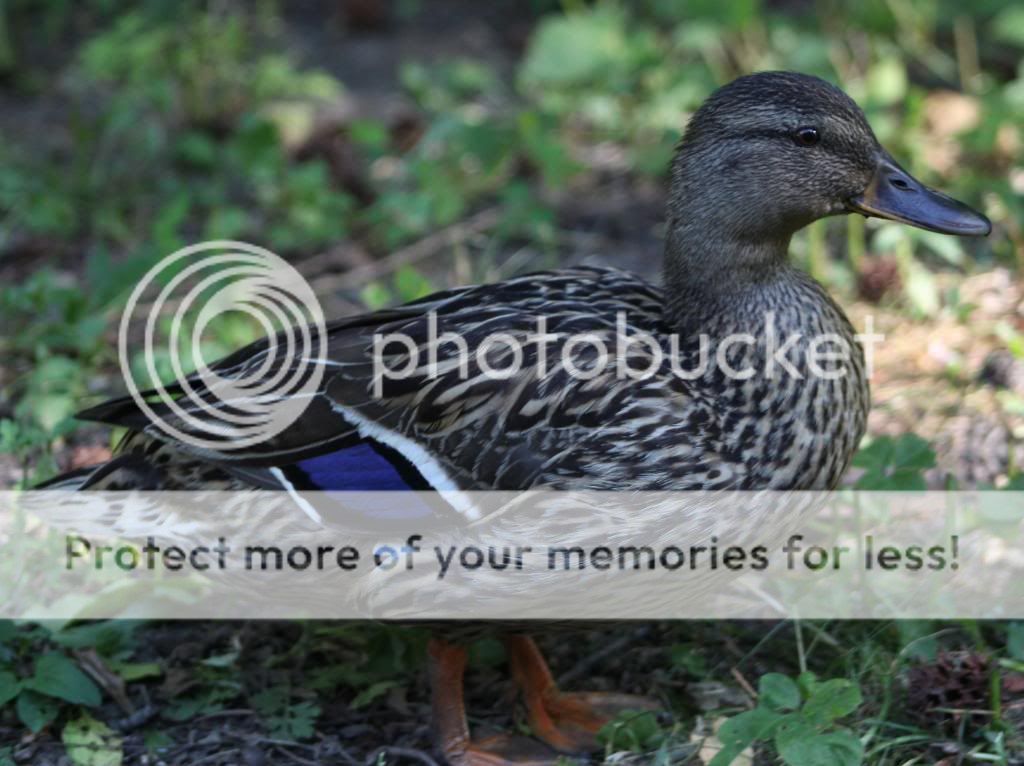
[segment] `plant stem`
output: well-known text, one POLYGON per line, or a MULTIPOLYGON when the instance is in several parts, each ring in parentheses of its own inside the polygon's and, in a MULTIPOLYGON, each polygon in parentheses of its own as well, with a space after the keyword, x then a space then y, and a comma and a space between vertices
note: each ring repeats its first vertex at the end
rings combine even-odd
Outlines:
POLYGON ((849 261, 855 272, 860 272, 866 252, 865 231, 864 219, 858 215, 854 214, 847 217, 847 252, 849 261))
POLYGON ((827 276, 827 257, 825 220, 818 220, 811 224, 808 230, 808 246, 809 270, 812 277, 818 281, 824 283, 827 276))

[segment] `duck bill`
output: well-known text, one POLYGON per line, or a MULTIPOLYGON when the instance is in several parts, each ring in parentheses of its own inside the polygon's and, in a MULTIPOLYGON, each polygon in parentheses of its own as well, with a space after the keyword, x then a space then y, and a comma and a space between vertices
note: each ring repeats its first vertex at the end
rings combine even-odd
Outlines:
POLYGON ((889 155, 883 155, 880 159, 874 176, 865 191, 848 201, 850 210, 871 216, 893 220, 931 231, 964 236, 984 236, 991 232, 991 223, 985 216, 966 205, 942 193, 925 186, 903 169, 889 155))

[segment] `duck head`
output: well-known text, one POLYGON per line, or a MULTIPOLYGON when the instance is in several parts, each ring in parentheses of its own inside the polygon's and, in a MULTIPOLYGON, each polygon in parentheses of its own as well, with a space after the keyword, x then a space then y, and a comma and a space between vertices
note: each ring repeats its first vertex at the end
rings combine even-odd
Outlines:
POLYGON ((987 235, 992 227, 986 216, 920 182, 898 164, 878 142, 861 109, 842 91, 818 77, 786 72, 763 72, 739 78, 715 92, 692 117, 672 165, 668 240, 669 248, 687 252, 690 267, 707 257, 709 266, 722 269, 721 253, 754 270, 784 256, 791 234, 815 220, 835 214, 854 213, 894 220, 931 231, 960 235, 987 235))

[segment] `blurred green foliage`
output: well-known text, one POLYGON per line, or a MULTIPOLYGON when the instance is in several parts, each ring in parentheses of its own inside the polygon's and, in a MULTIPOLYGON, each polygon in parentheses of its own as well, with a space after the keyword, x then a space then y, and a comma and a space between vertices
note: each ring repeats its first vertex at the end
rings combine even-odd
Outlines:
POLYGON ((926 441, 913 434, 904 434, 896 438, 886 436, 874 439, 855 456, 853 466, 864 471, 855 484, 855 489, 881 491, 923 491, 928 488, 923 473, 936 465, 935 453, 926 441))
POLYGON ((771 741, 782 762, 790 766, 816 766, 827 763, 839 766, 857 766, 863 762, 864 748, 859 738, 847 729, 834 727, 835 722, 855 712, 862 703, 861 691, 856 684, 846 679, 818 680, 814 673, 806 672, 794 679, 779 673, 769 673, 762 676, 759 682, 757 707, 731 718, 723 725, 718 734, 723 746, 708 766, 728 766, 747 748, 757 741, 771 741))

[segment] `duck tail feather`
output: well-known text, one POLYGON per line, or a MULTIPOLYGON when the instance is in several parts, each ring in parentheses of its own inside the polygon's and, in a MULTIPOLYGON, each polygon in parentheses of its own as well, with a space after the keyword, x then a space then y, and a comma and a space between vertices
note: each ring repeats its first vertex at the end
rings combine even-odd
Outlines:
POLYGON ((78 412, 75 417, 80 420, 105 423, 111 425, 122 426, 134 430, 143 430, 149 423, 149 418, 143 413, 134 399, 130 395, 110 400, 78 412))

